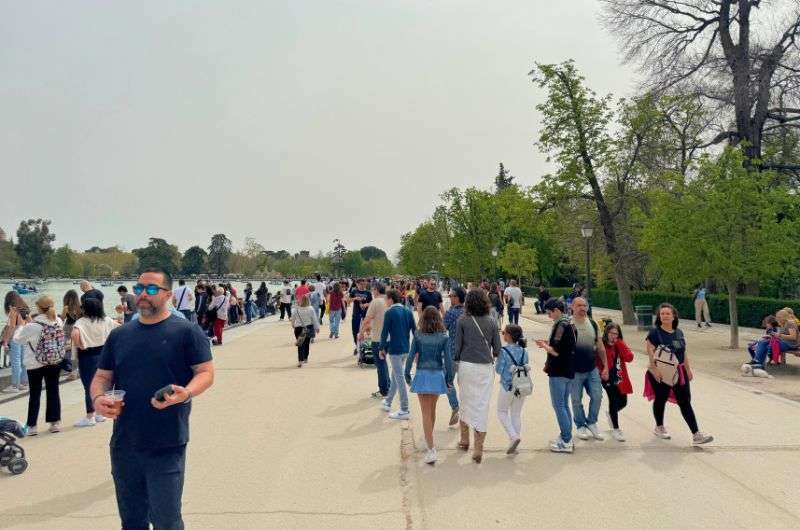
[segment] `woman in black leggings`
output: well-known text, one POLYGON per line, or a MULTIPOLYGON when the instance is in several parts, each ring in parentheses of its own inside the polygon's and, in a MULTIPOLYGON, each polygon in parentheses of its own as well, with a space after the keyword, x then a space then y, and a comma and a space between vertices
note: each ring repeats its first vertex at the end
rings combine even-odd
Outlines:
POLYGON ((693 436, 693 445, 700 445, 713 441, 713 437, 700 432, 691 403, 690 382, 693 378, 686 347, 686 342, 682 331, 678 329, 679 316, 677 311, 671 304, 663 303, 658 308, 654 328, 649 332, 645 342, 649 360, 645 392, 649 399, 653 400, 653 411, 656 424, 654 434, 663 440, 672 438, 664 426, 664 417, 665 405, 668 400, 677 403, 684 418, 693 436), (673 354, 678 363, 678 380, 671 386, 662 380, 663 376, 656 364, 655 360, 660 351, 666 355, 673 354))
POLYGON ((632 362, 634 354, 622 339, 622 331, 619 325, 614 323, 610 323, 604 329, 603 340, 609 373, 608 379, 602 382, 604 388, 608 396, 609 406, 608 414, 612 429, 612 437, 619 442, 625 442, 624 432, 619 428, 618 412, 626 407, 628 394, 632 394, 633 390, 627 369, 627 363, 632 362))

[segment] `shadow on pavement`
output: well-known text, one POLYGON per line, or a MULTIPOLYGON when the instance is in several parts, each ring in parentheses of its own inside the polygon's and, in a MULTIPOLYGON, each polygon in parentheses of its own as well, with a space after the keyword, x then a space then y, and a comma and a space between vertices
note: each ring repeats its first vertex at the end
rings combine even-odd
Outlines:
POLYGON ((0 511, 0 520, 5 528, 17 526, 27 526, 37 523, 42 523, 54 518, 62 517, 85 509, 99 501, 114 496, 113 481, 110 479, 86 490, 54 497, 41 502, 30 504, 22 512, 20 508, 12 508, 0 511), (16 518, 18 522, 11 522, 16 518))

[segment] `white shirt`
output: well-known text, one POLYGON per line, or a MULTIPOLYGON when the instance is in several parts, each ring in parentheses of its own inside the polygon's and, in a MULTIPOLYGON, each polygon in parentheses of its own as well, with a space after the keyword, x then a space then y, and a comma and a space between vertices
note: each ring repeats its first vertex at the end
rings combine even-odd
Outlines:
POLYGON ((326 285, 324 281, 319 281, 314 284, 315 290, 317 292, 324 298, 326 293, 326 285))
POLYGON ((280 290, 280 303, 291 303, 292 294, 294 290, 290 285, 283 285, 280 290))
POLYGON ((185 286, 180 286, 173 290, 173 296, 175 300, 176 309, 181 310, 194 310, 193 297, 191 291, 188 286, 184 285, 185 286))
POLYGON ((504 295, 511 299, 512 308, 517 309, 521 307, 521 302, 523 295, 522 291, 519 287, 513 286, 515 287, 509 287, 504 290, 504 295))
POLYGON ((104 345, 110 332, 119 325, 116 321, 107 316, 103 319, 92 320, 86 317, 82 317, 75 322, 74 329, 79 329, 82 344, 84 348, 98 347, 104 345))

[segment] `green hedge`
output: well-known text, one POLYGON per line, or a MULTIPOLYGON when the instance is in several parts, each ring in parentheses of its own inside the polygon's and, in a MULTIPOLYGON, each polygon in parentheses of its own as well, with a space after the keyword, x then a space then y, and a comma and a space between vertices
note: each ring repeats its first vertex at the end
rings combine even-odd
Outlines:
MULTIPOLYGON (((800 300, 787 300, 746 296, 738 296, 737 301, 739 321, 739 325, 749 327, 760 328, 764 317, 784 307, 793 307, 796 312, 800 312, 800 300)), ((651 305, 654 309, 661 303, 668 302, 675 306, 683 318, 694 319, 694 306, 691 294, 661 292, 651 291, 633 291, 633 305, 651 305)), ((590 292, 592 306, 611 309, 620 309, 618 294, 617 290, 594 288, 590 292)), ((729 311, 727 295, 718 295, 714 294, 707 297, 711 313, 711 317, 714 322, 729 324, 729 311)), ((552 296, 559 297, 570 292, 571 288, 553 288, 549 290, 552 296)), ((535 296, 537 289, 526 289, 526 295, 535 296)))

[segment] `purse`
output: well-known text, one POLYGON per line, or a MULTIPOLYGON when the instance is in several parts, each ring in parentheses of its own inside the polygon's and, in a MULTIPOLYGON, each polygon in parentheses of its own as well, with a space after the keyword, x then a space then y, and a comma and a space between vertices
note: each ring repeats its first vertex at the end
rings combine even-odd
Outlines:
POLYGON ((664 345, 659 345, 655 352, 654 359, 655 367, 661 377, 661 382, 671 387, 676 385, 679 380, 679 374, 678 369, 679 363, 673 351, 664 345))

